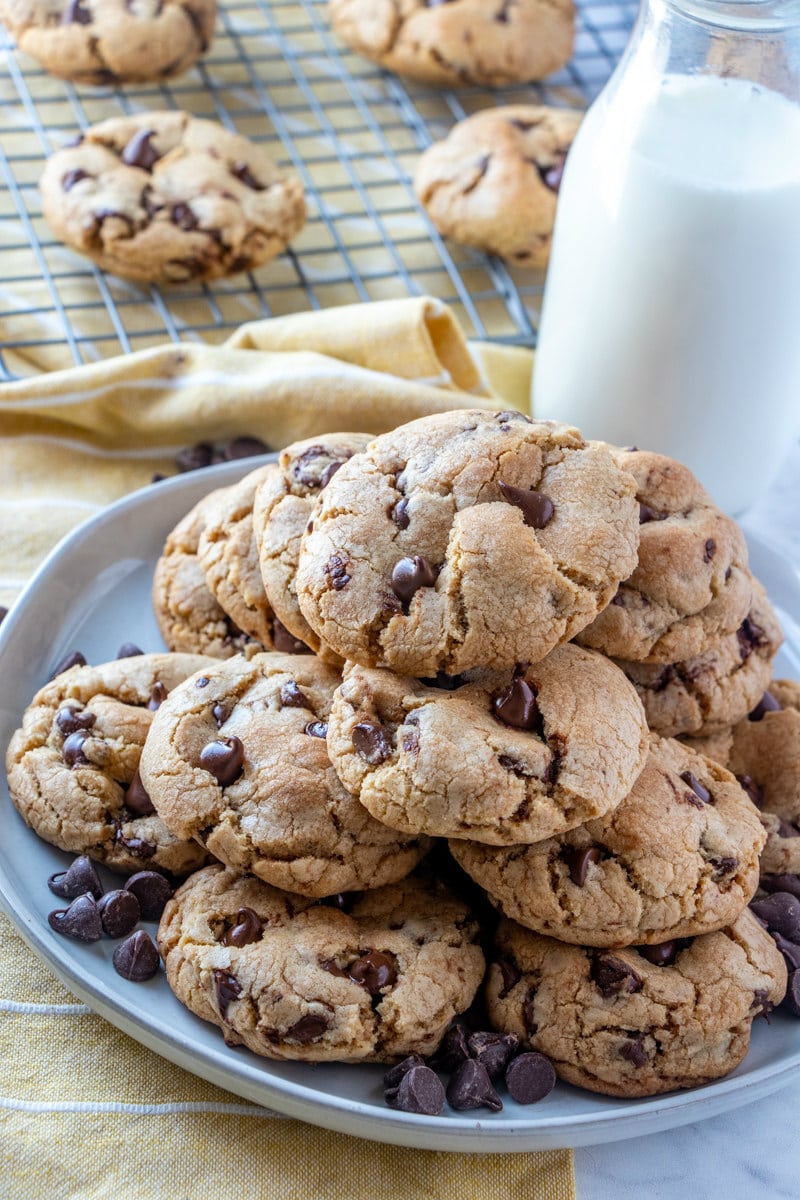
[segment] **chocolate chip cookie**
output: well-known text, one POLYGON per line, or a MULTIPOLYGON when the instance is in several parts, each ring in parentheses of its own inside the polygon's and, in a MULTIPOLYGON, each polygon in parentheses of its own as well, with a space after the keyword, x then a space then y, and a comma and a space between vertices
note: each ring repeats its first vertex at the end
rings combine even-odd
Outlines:
POLYGON ((762 876, 780 875, 800 875, 800 820, 788 821, 771 812, 761 811, 760 818, 766 834, 766 843, 760 857, 760 870, 762 876))
POLYGON ((195 838, 227 866, 254 874, 277 887, 312 897, 376 887, 401 879, 414 868, 430 845, 425 837, 404 836, 375 820, 342 785, 330 764, 325 738, 332 697, 340 674, 311 656, 261 654, 248 661, 240 657, 218 663, 176 690, 160 708, 142 756, 141 777, 165 825, 181 838, 195 838))
POLYGON ((772 661, 783 640, 781 628, 761 585, 754 579, 752 604, 748 614, 736 632, 712 641, 704 652, 688 660, 665 665, 615 660, 634 685, 644 705, 650 728, 664 736, 688 735, 701 736, 722 731, 746 716, 755 706, 767 687, 772 674, 772 661))
POLYGON ((334 433, 293 443, 281 452, 279 466, 265 477, 256 494, 253 512, 253 522, 264 586, 274 612, 288 632, 328 661, 341 664, 341 658, 322 644, 303 616, 297 600, 296 577, 301 538, 307 527, 317 496, 344 462, 365 449, 371 439, 371 435, 355 433, 334 433))
POLYGON ((309 1061, 391 1061, 413 1053, 430 1055, 436 1048, 452 1018, 469 1006, 483 976, 484 958, 476 942, 478 929, 467 908, 440 884, 414 877, 361 895, 343 898, 344 908, 321 904, 279 891, 258 880, 215 866, 195 874, 168 903, 160 924, 158 941, 168 980, 178 999, 199 1017, 221 1027, 229 1045, 243 1044, 267 1058, 309 1061))
POLYGON ((394 72, 425 82, 447 86, 479 85, 492 87, 540 79, 560 69, 572 55, 575 17, 572 0, 449 0, 445 3, 423 0, 330 0, 330 15, 334 30, 350 48, 394 72))
POLYGON ((457 123, 443 141, 435 143, 420 158, 414 177, 415 191, 439 232, 457 242, 473 246, 524 267, 544 268, 549 256, 558 193, 565 160, 581 119, 580 113, 534 105, 516 105, 483 110, 457 123))
POLYGON ((273 259, 303 226, 305 214, 303 187, 299 180, 280 171, 263 148, 209 120, 197 119, 181 111, 161 111, 113 118, 87 129, 77 144, 58 150, 48 159, 40 183, 45 218, 58 238, 108 271, 137 282, 166 284, 208 280, 253 269, 273 259))
POLYGON ((771 937, 747 909, 728 928, 696 938, 669 942, 660 946, 600 951, 571 946, 533 933, 510 921, 502 921, 497 936, 495 958, 489 968, 486 997, 493 1027, 520 1037, 522 1044, 548 1055, 561 1079, 589 1090, 620 1097, 647 1096, 707 1083, 733 1070, 747 1052, 752 1021, 782 1001, 786 987, 786 965, 771 937))
POLYGON ((618 585, 635 567, 639 528, 634 478, 617 466, 607 448, 586 444, 576 429, 553 422, 535 422, 521 413, 462 410, 425 417, 373 440, 366 451, 343 464, 321 493, 307 533, 303 536, 297 573, 297 596, 304 617, 322 640, 344 658, 418 677, 459 673, 484 664, 502 668, 543 658, 554 646, 573 637, 612 599, 618 585))
POLYGON ((718 508, 687 467, 665 456, 638 450, 616 451, 615 462, 636 478, 641 538, 637 566, 598 618, 579 634, 580 643, 620 659, 662 664, 684 661, 705 653, 711 641, 736 632, 746 618, 753 599, 753 579, 748 570, 746 545, 741 528, 718 508))
POLYGON ((773 680, 764 695, 746 718, 735 725, 730 734, 730 746, 726 766, 739 777, 747 780, 755 801, 764 811, 774 813, 788 823, 800 822, 800 683, 793 680, 773 680))
POLYGON ((215 520, 217 493, 212 492, 194 507, 169 535, 155 569, 152 593, 153 608, 162 637, 170 650, 191 653, 201 653, 217 658, 228 658, 236 654, 244 654, 247 658, 263 651, 266 647, 242 631, 220 605, 210 589, 198 555, 200 541, 207 523, 215 520))
POLYGON ((266 648, 272 648, 274 614, 267 598, 262 579, 253 521, 253 505, 259 487, 280 472, 276 464, 269 464, 250 473, 233 486, 215 491, 213 502, 204 506, 204 521, 197 548, 197 557, 210 591, 236 627, 266 648))
POLYGON ((376 818, 402 831, 469 839, 499 846, 539 841, 609 812, 628 794, 647 757, 648 740, 643 711, 631 685, 608 660, 569 644, 555 649, 543 662, 509 671, 474 670, 463 676, 421 681, 352 665, 335 697, 329 721, 328 743, 332 761, 344 784, 376 818))
POLYGON ((183 875, 207 861, 205 852, 193 840, 173 836, 158 816, 138 773, 141 752, 154 715, 172 688, 212 661, 200 656, 164 653, 139 655, 96 666, 75 666, 48 682, 34 697, 8 747, 6 762, 10 797, 27 824, 46 841, 66 851, 88 855, 119 871, 130 873, 156 868, 183 875))
POLYGON ((458 864, 487 892, 500 911, 530 929, 574 944, 601 947, 660 942, 711 932, 732 923, 757 891, 760 854, 765 838, 756 808, 730 773, 673 740, 652 737, 648 760, 629 794, 610 814, 535 845, 489 846, 453 839, 449 847, 458 864))
POLYGON ((0 18, 16 38, 20 50, 38 60, 45 69, 56 76, 82 83, 103 84, 154 81, 184 73, 210 47, 216 16, 216 0, 0 0, 0 18))

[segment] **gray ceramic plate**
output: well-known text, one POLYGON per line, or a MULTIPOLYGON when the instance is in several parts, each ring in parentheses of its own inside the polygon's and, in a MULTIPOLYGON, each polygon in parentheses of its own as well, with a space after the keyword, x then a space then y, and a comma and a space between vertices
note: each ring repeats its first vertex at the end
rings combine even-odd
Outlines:
MULTIPOLYGON (((380 1067, 288 1064, 262 1060, 245 1050, 226 1047, 217 1029, 195 1018, 175 1001, 162 974, 143 986, 123 981, 112 968, 110 939, 87 947, 60 937, 48 928, 46 916, 57 905, 45 882, 72 859, 36 838, 15 813, 3 781, 0 805, 4 835, 0 841, 0 893, 4 907, 27 942, 75 994, 119 1028, 168 1059, 238 1095, 306 1121, 367 1138, 421 1148, 492 1152, 585 1145, 645 1134, 696 1121, 755 1100, 789 1081, 800 1065, 800 1023, 776 1014, 770 1026, 757 1021, 749 1056, 729 1078, 696 1090, 632 1102, 610 1099, 561 1085, 539 1106, 524 1108, 507 1100, 502 1113, 459 1114, 452 1111, 433 1119, 396 1112, 383 1105, 380 1067)), ((0 674, 4 682, 0 712, 0 744, 5 747, 29 699, 67 652, 79 647, 92 663, 112 659, 122 641, 132 641, 149 651, 163 648, 149 603, 153 568, 166 536, 180 517, 209 489, 231 483, 259 463, 250 460, 176 478, 127 497, 75 531, 48 558, 0 630, 0 674)), ((766 544, 751 543, 753 568, 766 584, 788 635, 778 673, 800 677, 800 630, 791 617, 800 617, 800 575, 766 544)))

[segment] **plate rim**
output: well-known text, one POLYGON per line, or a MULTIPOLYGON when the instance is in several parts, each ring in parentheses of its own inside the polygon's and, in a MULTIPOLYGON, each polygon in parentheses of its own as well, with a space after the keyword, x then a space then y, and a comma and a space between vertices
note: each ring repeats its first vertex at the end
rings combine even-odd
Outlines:
MULTIPOLYGON (((766 1063, 743 1076, 730 1075, 698 1088, 628 1101, 604 1111, 553 1116, 509 1117, 489 1122, 457 1116, 429 1117, 406 1113, 312 1088, 303 1083, 259 1073, 271 1060, 228 1060, 224 1042, 214 1049, 192 1046, 187 1032, 160 1027, 147 1009, 133 1009, 92 974, 91 959, 82 960, 48 941, 24 895, 19 893, 0 858, 0 906, 29 947, 69 989, 99 1015, 149 1049, 198 1076, 257 1105, 271 1107, 274 1112, 370 1140, 419 1148, 481 1153, 496 1153, 576 1146, 633 1137, 703 1119, 757 1099, 785 1085, 800 1064, 800 1047, 777 1063, 766 1063)), ((272 454, 242 459, 167 479, 126 494, 70 531, 48 554, 20 594, 0 628, 0 660, 24 619, 28 600, 68 556, 99 531, 157 496, 209 491, 231 483, 278 457, 272 454)), ((748 536, 770 555, 781 556, 779 548, 751 530, 748 536)))

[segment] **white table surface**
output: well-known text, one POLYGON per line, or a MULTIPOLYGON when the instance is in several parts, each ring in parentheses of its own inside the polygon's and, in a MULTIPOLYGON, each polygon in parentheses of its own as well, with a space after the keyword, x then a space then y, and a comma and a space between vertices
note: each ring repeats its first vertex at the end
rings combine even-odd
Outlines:
MULTIPOLYGON (((783 1200, 800 1200, 800 1077, 793 1083, 760 1102, 698 1124, 639 1139, 575 1150, 576 1189, 578 1200, 783 1200)), ((743 519, 745 525, 786 546, 787 556, 800 563, 800 445, 796 445, 769 494, 743 519)))

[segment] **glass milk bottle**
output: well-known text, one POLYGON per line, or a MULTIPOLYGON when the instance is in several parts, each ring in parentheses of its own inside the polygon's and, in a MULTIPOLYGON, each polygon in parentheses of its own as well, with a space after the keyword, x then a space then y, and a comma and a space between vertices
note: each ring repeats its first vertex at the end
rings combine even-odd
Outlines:
POLYGON ((533 388, 534 414, 577 424, 586 436, 661 451, 687 463, 725 510, 740 513, 768 486, 800 426, 800 0, 644 0, 630 45, 608 85, 587 114, 566 162, 541 319, 533 388))

